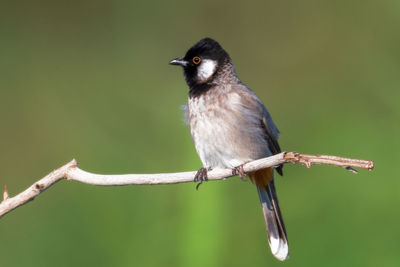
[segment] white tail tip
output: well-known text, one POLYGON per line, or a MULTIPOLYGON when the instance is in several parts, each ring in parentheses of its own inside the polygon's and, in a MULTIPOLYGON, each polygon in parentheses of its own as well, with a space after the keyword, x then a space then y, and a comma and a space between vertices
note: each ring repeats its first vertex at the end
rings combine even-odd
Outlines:
POLYGON ((288 244, 282 240, 281 239, 277 239, 271 236, 269 240, 269 243, 271 250, 272 253, 278 260, 283 261, 289 258, 289 251, 288 244))

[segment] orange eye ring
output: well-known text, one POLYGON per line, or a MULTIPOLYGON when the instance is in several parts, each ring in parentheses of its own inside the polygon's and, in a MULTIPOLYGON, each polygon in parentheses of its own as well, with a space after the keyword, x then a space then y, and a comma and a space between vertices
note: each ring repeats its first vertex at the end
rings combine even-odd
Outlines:
POLYGON ((195 56, 194 58, 193 56, 192 62, 197 65, 200 64, 201 60, 201 58, 197 56, 195 56))

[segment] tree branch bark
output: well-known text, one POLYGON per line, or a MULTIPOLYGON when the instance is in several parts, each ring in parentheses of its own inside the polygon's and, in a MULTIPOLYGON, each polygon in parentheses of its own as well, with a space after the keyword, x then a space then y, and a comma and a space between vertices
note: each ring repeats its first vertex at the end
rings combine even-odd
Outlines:
MULTIPOLYGON (((0 204, 0 218, 9 212, 18 207, 25 204, 33 199, 55 183, 63 179, 72 180, 88 184, 101 186, 144 185, 167 184, 172 184, 188 182, 192 182, 197 171, 188 172, 149 174, 127 174, 113 175, 95 174, 79 169, 76 160, 72 161, 53 171, 49 174, 32 185, 24 191, 13 197, 9 197, 8 191, 6 185, 3 195, 3 200, 0 204)), ((354 173, 358 172, 353 168, 360 168, 368 170, 372 170, 374 166, 374 162, 365 160, 353 159, 333 156, 300 154, 295 152, 282 152, 282 153, 269 157, 257 160, 244 164, 243 168, 246 173, 253 172, 260 169, 271 167, 286 163, 300 163, 308 168, 315 164, 320 164, 336 166, 344 168, 354 173)), ((232 169, 215 169, 208 172, 208 180, 221 180, 232 176, 232 169)))

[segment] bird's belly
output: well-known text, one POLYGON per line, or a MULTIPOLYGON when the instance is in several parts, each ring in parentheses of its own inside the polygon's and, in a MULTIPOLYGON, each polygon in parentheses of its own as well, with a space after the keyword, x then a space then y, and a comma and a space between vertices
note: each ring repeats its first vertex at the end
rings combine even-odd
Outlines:
POLYGON ((191 127, 191 132, 195 146, 204 167, 209 168, 233 168, 251 160, 247 157, 246 153, 241 155, 235 148, 234 140, 228 126, 214 119, 209 120, 208 119, 198 120, 195 127, 191 127))
POLYGON ((251 124, 240 116, 234 115, 229 111, 219 107, 217 110, 207 109, 208 111, 190 112, 189 124, 192 137, 198 154, 205 168, 233 168, 252 160, 267 156, 269 153, 268 147, 266 143, 261 129, 251 124))

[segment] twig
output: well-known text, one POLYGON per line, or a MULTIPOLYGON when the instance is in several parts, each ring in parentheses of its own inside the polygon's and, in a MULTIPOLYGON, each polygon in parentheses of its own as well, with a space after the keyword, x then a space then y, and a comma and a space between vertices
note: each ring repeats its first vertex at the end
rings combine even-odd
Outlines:
POLYGON ((7 186, 6 184, 4 187, 3 198, 3 200, 5 200, 9 199, 8 191, 7 186))
MULTIPOLYGON (((10 198, 6 186, 3 196, 3 200, 0 204, 0 218, 14 209, 32 200, 41 193, 55 183, 63 179, 72 180, 88 184, 103 186, 130 185, 144 185, 167 184, 173 184, 193 181, 196 172, 163 173, 157 174, 131 174, 111 175, 95 174, 79 169, 76 160, 72 161, 47 175, 16 196, 10 198)), ((246 173, 253 172, 260 169, 271 167, 290 162, 303 164, 308 168, 314 164, 322 164, 342 167, 352 172, 357 168, 372 170, 374 165, 373 161, 345 158, 333 156, 299 154, 295 152, 282 152, 282 153, 269 157, 257 160, 244 164, 243 168, 246 173)), ((221 180, 232 176, 232 169, 215 169, 208 172, 208 180, 221 180)))

